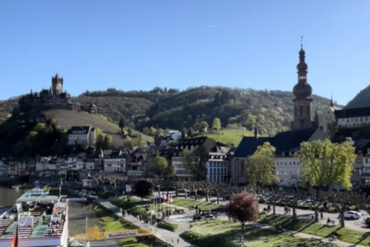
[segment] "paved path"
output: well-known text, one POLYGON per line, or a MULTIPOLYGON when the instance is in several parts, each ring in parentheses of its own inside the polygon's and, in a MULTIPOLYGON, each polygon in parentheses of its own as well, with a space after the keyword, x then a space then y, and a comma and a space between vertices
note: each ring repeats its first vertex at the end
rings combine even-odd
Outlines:
POLYGON ((180 233, 179 231, 173 232, 163 229, 155 227, 141 221, 137 218, 132 215, 126 214, 125 216, 121 216, 119 208, 108 201, 103 200, 99 200, 98 203, 104 207, 112 211, 119 217, 121 217, 131 222, 140 228, 152 228, 153 230, 154 235, 159 239, 173 246, 180 247, 197 247, 183 240, 179 235, 181 232, 186 230, 182 227, 180 227, 180 233))

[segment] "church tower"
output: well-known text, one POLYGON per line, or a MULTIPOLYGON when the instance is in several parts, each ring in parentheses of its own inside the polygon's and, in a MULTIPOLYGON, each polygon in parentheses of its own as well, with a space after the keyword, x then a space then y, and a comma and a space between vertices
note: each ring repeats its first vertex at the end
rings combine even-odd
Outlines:
POLYGON ((52 78, 52 91, 51 89, 53 96, 58 96, 62 93, 63 87, 63 78, 61 77, 56 73, 57 74, 53 77, 52 78))
POLYGON ((299 63, 297 64, 298 82, 293 89, 293 93, 295 97, 293 100, 294 106, 294 119, 292 123, 292 130, 298 129, 309 128, 313 127, 312 116, 312 97, 311 99, 312 90, 311 86, 307 82, 307 70, 308 66, 305 62, 305 52, 301 44, 301 48, 299 52, 299 63))

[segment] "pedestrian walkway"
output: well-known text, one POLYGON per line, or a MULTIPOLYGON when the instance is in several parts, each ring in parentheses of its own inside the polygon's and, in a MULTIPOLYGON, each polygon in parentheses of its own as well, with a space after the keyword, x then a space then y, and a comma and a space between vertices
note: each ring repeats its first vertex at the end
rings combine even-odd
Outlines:
POLYGON ((140 228, 152 228, 153 230, 154 235, 159 239, 173 246, 180 247, 198 247, 185 241, 180 237, 178 232, 172 232, 164 229, 158 228, 143 222, 134 216, 129 214, 125 214, 125 216, 121 216, 119 208, 110 202, 109 201, 99 200, 98 203, 104 207, 112 211, 119 217, 121 217, 128 221, 132 222, 135 225, 140 228))

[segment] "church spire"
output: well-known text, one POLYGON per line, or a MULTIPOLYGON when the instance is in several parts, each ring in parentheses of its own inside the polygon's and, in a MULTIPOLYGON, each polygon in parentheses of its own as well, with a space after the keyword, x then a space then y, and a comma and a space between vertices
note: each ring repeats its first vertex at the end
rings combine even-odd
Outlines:
POLYGON ((306 98, 310 96, 311 96, 312 90, 311 86, 307 83, 307 71, 308 67, 305 61, 305 52, 303 49, 303 45, 301 42, 301 48, 299 52, 299 62, 297 65, 298 82, 293 89, 293 93, 296 97, 297 98, 306 98))
POLYGON ((331 96, 330 105, 332 107, 334 107, 333 98, 332 94, 331 96))
POLYGON ((308 67, 305 61, 305 52, 303 49, 303 37, 301 37, 301 48, 299 51, 299 62, 297 65, 298 82, 293 89, 293 93, 295 97, 293 100, 294 104, 294 119, 292 123, 292 129, 298 129, 309 128, 313 127, 312 114, 312 97, 311 99, 312 90, 311 86, 307 82, 307 71, 308 67))

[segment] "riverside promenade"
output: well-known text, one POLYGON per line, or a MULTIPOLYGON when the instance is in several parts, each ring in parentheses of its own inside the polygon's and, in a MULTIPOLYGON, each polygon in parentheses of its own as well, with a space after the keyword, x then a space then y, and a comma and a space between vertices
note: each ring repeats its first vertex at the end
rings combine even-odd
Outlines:
POLYGON ((117 216, 122 218, 133 223, 135 225, 140 228, 148 228, 148 227, 153 229, 153 234, 159 239, 171 245, 171 246, 182 247, 198 247, 196 246, 191 244, 182 239, 179 235, 182 233, 178 232, 172 232, 164 229, 158 228, 143 222, 134 216, 129 214, 125 214, 125 216, 122 216, 120 212, 120 208, 108 201, 99 199, 101 200, 96 201, 100 204, 100 205, 110 210, 116 214, 117 216))

